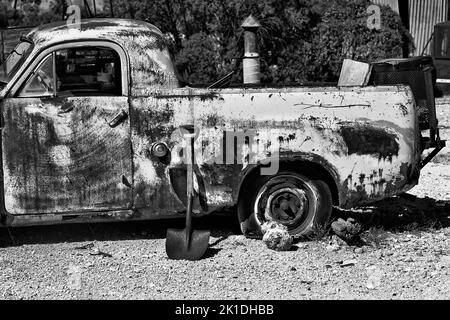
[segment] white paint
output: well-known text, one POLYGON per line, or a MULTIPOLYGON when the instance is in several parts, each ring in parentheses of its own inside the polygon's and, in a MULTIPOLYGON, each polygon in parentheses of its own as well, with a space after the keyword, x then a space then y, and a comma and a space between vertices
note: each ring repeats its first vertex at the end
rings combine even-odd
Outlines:
POLYGON ((62 167, 66 167, 70 165, 72 161, 71 160, 71 152, 69 147, 65 145, 60 145, 56 146, 53 146, 49 151, 49 156, 52 162, 57 165, 62 167))
MULTIPOLYGON (((252 162, 266 160, 269 142, 274 144, 277 137, 295 133, 295 137, 285 144, 281 144, 282 150, 318 155, 333 166, 341 178, 340 184, 344 184, 347 177, 352 176, 352 181, 348 183, 348 189, 356 191, 361 186, 368 194, 379 198, 384 196, 386 186, 383 181, 390 182, 399 179, 404 182, 406 178, 400 173, 402 164, 418 167, 417 150, 419 141, 416 134, 417 116, 411 89, 405 86, 384 87, 341 87, 265 89, 232 89, 216 90, 217 97, 202 99, 198 97, 191 99, 181 99, 172 105, 175 109, 174 126, 193 122, 200 130, 196 145, 197 150, 201 149, 202 141, 206 139, 208 143, 207 150, 196 159, 198 163, 210 163, 215 154, 219 154, 222 147, 222 137, 224 131, 256 129, 258 134, 253 139, 250 149, 242 145, 242 159, 251 151, 255 156, 252 162), (347 154, 346 144, 339 130, 343 122, 352 125, 358 123, 380 128, 396 136, 399 147, 398 156, 393 155, 392 159, 379 159, 377 155, 365 154, 347 154), (215 124, 207 125, 211 116, 215 118, 215 124), (362 184, 358 179, 362 174, 366 177, 362 184), (384 169, 380 177, 377 169, 384 169), (367 179, 372 175, 372 181, 367 179), (191 111, 193 103, 195 109, 191 111)), ((188 95, 189 89, 180 89, 169 92, 175 95, 188 95)), ((223 201, 227 196, 223 193, 220 197, 212 196, 211 201, 223 201)), ((212 92, 199 89, 196 93, 210 94, 212 92)), ((165 105, 164 99, 159 99, 155 104, 165 105)), ((214 194, 228 191, 215 189, 214 194)))

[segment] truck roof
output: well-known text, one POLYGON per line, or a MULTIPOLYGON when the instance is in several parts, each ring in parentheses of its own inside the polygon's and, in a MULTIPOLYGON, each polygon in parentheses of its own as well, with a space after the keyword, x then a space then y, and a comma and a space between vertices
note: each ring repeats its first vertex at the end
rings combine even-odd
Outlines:
POLYGON ((79 26, 69 24, 65 21, 46 24, 42 25, 31 30, 26 36, 36 46, 44 47, 59 42, 78 40, 86 40, 99 39, 114 40, 123 45, 128 41, 136 41, 136 38, 142 36, 151 38, 152 42, 157 43, 164 39, 162 32, 158 28, 151 24, 146 22, 136 20, 126 19, 97 18, 95 19, 82 19, 79 26))

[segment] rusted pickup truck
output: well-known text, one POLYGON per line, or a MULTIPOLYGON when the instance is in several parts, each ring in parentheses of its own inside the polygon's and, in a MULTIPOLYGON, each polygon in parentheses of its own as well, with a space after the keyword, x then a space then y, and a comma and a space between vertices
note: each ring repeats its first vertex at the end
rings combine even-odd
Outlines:
POLYGON ((129 20, 93 19, 82 21, 79 28, 72 28, 64 23, 47 25, 36 28, 23 37, 4 64, 0 94, 2 163, 1 202, 1 223, 5 226, 179 217, 185 215, 186 189, 186 167, 183 132, 195 132, 195 215, 207 214, 225 207, 235 206, 243 234, 250 235, 265 221, 275 220, 285 224, 293 235, 307 235, 329 221, 333 206, 349 208, 404 193, 418 183, 420 168, 443 146, 437 134, 435 113, 431 112, 430 137, 423 137, 414 95, 408 85, 344 87, 287 87, 195 88, 181 86, 162 33, 151 24, 129 20), (425 160, 421 155, 427 148, 436 148, 425 160))

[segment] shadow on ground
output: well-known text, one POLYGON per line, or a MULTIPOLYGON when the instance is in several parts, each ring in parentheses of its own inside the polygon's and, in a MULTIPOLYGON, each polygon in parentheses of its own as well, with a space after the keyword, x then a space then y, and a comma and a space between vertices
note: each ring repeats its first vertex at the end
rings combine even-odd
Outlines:
MULTIPOLYGON (((143 221, 114 222, 100 223, 88 223, 59 225, 7 228, 0 228, 0 247, 15 246, 19 246, 25 244, 41 244, 81 242, 86 241, 113 241, 126 240, 149 239, 165 239, 166 235, 166 230, 170 228, 183 229, 185 222, 184 218, 179 219, 174 219, 143 221)), ((215 238, 219 238, 215 243, 220 241, 233 234, 240 234, 236 216, 219 214, 212 215, 193 219, 193 228, 199 230, 211 230, 211 236, 215 238)))
MULTIPOLYGON (((97 241, 112 241, 142 239, 164 239, 168 228, 184 229, 184 219, 124 222, 74 224, 47 226, 23 227, 18 228, 0 229, 0 246, 19 246, 23 244, 42 244, 68 242, 97 241)), ((418 229, 427 229, 431 228, 438 229, 450 226, 450 201, 440 201, 430 198, 418 198, 408 194, 397 197, 386 199, 368 206, 350 210, 335 209, 333 213, 333 219, 341 218, 346 219, 351 217, 362 224, 364 228, 379 227, 393 232, 410 231, 418 229)), ((216 214, 194 219, 194 229, 200 229, 211 230, 211 236, 218 239, 214 244, 223 240, 229 236, 241 234, 239 228, 235 212, 229 212, 225 214, 216 214)))
POLYGON ((450 201, 440 201, 429 197, 421 198, 406 193, 397 197, 387 199, 372 204, 368 206, 350 210, 344 210, 336 209, 334 213, 334 219, 343 218, 344 220, 351 217, 363 225, 367 229, 374 227, 396 232, 408 231, 426 229, 438 229, 445 228, 450 226, 450 201))

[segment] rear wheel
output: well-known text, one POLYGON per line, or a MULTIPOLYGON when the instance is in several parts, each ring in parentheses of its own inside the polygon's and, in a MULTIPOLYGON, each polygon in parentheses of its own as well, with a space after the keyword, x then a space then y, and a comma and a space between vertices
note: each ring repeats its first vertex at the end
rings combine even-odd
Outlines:
MULTIPOLYGON (((238 212, 241 224, 241 230, 245 235, 260 234, 260 226, 264 223, 270 221, 276 221, 284 225, 288 228, 290 234, 296 236, 306 236, 312 234, 316 229, 326 225, 330 218, 332 210, 332 198, 330 189, 326 183, 319 179, 311 178, 305 175, 292 172, 283 172, 271 177, 262 176, 255 179, 249 188, 247 194, 240 199, 238 207, 238 212)), ((314 178, 314 172, 309 175, 314 178)))

